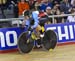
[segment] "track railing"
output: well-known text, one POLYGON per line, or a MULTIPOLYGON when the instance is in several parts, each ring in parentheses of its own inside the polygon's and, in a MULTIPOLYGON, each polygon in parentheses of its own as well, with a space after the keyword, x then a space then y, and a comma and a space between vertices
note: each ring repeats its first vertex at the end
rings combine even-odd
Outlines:
MULTIPOLYGON (((52 18, 53 22, 54 24, 55 22, 54 18, 58 17, 62 17, 71 16, 75 16, 75 14, 62 14, 60 15, 52 15, 48 17, 51 18, 52 18)), ((19 20, 24 20, 24 18, 9 18, 5 19, 0 19, 0 22, 7 21, 13 21, 17 20, 18 22, 18 27, 19 25, 19 20)))

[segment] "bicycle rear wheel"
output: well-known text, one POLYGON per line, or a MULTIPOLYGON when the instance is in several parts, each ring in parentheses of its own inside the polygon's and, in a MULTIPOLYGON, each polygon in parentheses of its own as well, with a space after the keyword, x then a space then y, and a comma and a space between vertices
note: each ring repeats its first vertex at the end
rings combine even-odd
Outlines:
POLYGON ((54 49, 57 43, 57 37, 56 33, 52 30, 49 30, 45 32, 42 42, 43 42, 43 45, 46 50, 53 49, 54 49))
POLYGON ((34 43, 34 42, 30 36, 28 38, 29 33, 28 35, 28 32, 24 32, 19 36, 18 43, 18 49, 20 53, 28 53, 32 50, 34 43))

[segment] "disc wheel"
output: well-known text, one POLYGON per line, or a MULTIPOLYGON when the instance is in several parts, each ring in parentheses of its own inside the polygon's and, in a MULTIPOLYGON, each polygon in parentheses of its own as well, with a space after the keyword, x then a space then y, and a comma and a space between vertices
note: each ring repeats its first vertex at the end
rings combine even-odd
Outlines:
POLYGON ((53 49, 54 49, 57 43, 57 37, 56 33, 52 30, 49 30, 45 32, 42 42, 43 42, 43 45, 46 50, 53 49))
POLYGON ((30 36, 28 36, 28 32, 24 32, 19 36, 18 43, 18 49, 20 53, 28 53, 32 50, 34 43, 34 42, 30 36))

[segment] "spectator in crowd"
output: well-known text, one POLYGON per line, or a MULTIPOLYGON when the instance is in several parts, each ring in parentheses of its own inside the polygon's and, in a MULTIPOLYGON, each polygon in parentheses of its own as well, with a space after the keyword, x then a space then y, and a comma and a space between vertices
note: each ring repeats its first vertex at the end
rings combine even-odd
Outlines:
MULTIPOLYGON (((11 10, 13 12, 14 16, 12 15, 14 17, 18 17, 18 12, 17 1, 19 0, 6 0, 6 3, 4 7, 5 7, 7 8, 4 10, 8 11, 6 10, 11 10)), ((3 1, 4 1, 5 0, 3 0, 3 1)), ((5 11, 5 13, 6 13, 6 12, 5 11)), ((6 15, 6 17, 7 17, 7 16, 6 15)))
POLYGON ((2 17, 5 18, 6 18, 4 11, 5 8, 6 10, 6 4, 7 0, 0 0, 0 8, 2 13, 2 17))
POLYGON ((40 4, 37 0, 34 5, 36 10, 40 11, 39 10, 40 4))
MULTIPOLYGON (((53 15, 61 15, 62 14, 60 10, 60 5, 57 3, 56 3, 53 8, 52 11, 53 15)), ((56 17, 55 19, 55 23, 62 23, 63 22, 63 18, 61 17, 56 17)))
POLYGON ((53 15, 56 15, 56 11, 59 11, 60 9, 60 5, 57 3, 53 6, 52 11, 53 15))
MULTIPOLYGON (((52 15, 52 11, 51 7, 47 7, 46 10, 46 12, 45 12, 47 16, 48 16, 52 15)), ((53 19, 48 17, 49 19, 46 23, 48 24, 53 23, 52 20, 53 19)))
POLYGON ((15 3, 17 3, 18 0, 11 0, 7 0, 7 7, 12 4, 12 1, 15 3))
POLYGON ((22 15, 25 10, 29 10, 30 8, 28 3, 26 2, 24 1, 26 0, 20 0, 18 3, 19 15, 19 17, 22 17, 22 15))
POLYGON ((52 8, 53 7, 52 2, 50 2, 47 0, 43 0, 39 9, 42 11, 45 11, 47 6, 50 6, 52 8))
POLYGON ((35 9, 39 11, 39 9, 40 3, 37 1, 33 1, 35 2, 31 5, 30 3, 30 10, 35 9))
POLYGON ((14 17, 17 18, 18 18, 18 14, 19 16, 18 11, 18 0, 14 0, 14 11, 13 9, 14 13, 14 17))
POLYGON ((11 3, 13 6, 14 18, 18 18, 18 0, 11 0, 11 3))
POLYGON ((71 6, 70 2, 67 0, 62 0, 64 1, 60 3, 60 10, 66 14, 68 14, 68 11, 71 6))
MULTIPOLYGON (((67 18, 67 22, 75 22, 75 15, 73 16, 68 16, 67 18)), ((73 14, 75 13, 75 7, 72 7, 70 10, 72 15, 73 14)))
POLYGON ((5 9, 6 7, 7 0, 0 0, 0 9, 2 5, 5 9))
POLYGON ((71 0, 71 4, 74 8, 75 6, 75 0, 71 0))
POLYGON ((58 3, 59 5, 62 0, 53 0, 52 2, 54 6, 56 3, 58 3))
POLYGON ((45 11, 46 15, 50 16, 48 15, 52 15, 52 11, 51 7, 48 6, 46 9, 46 13, 45 11))
POLYGON ((72 5, 74 1, 74 0, 69 1, 71 2, 72 5))
POLYGON ((50 15, 52 15, 52 11, 51 7, 47 6, 49 7, 47 7, 45 12, 39 12, 39 16, 38 14, 39 18, 39 19, 41 23, 41 25, 44 25, 44 23, 47 24, 51 24, 52 22, 52 18, 49 18, 50 15))

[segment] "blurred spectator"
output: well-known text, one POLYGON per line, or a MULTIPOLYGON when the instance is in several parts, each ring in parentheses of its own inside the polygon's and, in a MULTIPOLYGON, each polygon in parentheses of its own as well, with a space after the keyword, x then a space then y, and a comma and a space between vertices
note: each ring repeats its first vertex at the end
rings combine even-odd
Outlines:
POLYGON ((56 11, 60 10, 59 4, 57 4, 59 3, 55 4, 52 10, 52 12, 55 16, 56 15, 56 11))
POLYGON ((52 15, 52 11, 51 7, 47 7, 46 10, 46 15, 49 15, 47 16, 52 15))
POLYGON ((59 5, 62 0, 54 0, 52 1, 53 5, 57 4, 58 3, 59 5))
POLYGON ((34 2, 34 0, 29 0, 29 4, 32 5, 34 2))
MULTIPOLYGON (((12 13, 13 17, 18 18, 18 7, 17 6, 18 0, 7 0, 6 5, 6 9, 7 7, 6 11, 8 10, 13 12, 13 15, 12 13)), ((7 13, 8 12, 6 12, 6 13, 7 13)), ((10 13, 9 12, 9 14, 10 14, 10 13)))
POLYGON ((68 11, 71 6, 70 2, 67 0, 62 0, 64 1, 60 3, 60 10, 66 14, 68 14, 68 11))
POLYGON ((6 4, 7 0, 0 0, 0 8, 2 13, 2 17, 5 18, 6 18, 4 11, 5 8, 6 10, 6 4))
POLYGON ((71 4, 74 8, 75 6, 75 0, 71 0, 71 4))
POLYGON ((12 0, 11 3, 13 6, 14 17, 17 18, 18 18, 18 1, 16 0, 12 0))
POLYGON ((18 0, 13 0, 12 3, 14 6, 13 13, 14 11, 14 17, 17 18, 18 18, 18 0))
POLYGON ((47 24, 51 24, 52 22, 52 18, 47 17, 51 15, 52 15, 52 11, 51 7, 47 6, 49 7, 47 7, 45 12, 39 12, 39 15, 40 19, 39 19, 41 23, 42 26, 44 23, 47 24))
MULTIPOLYGON (((45 12, 47 16, 48 16, 52 15, 52 11, 51 7, 47 7, 46 10, 46 12, 45 12)), ((46 22, 49 23, 47 24, 52 23, 52 18, 47 17, 50 19, 46 22)))
POLYGON ((7 6, 11 5, 12 3, 12 1, 15 3, 17 3, 18 0, 12 0, 7 0, 7 6))
MULTIPOLYGON (((75 22, 75 15, 73 16, 68 16, 67 18, 67 22, 75 22)), ((71 14, 75 14, 75 9, 74 6, 71 10, 71 14)))
POLYGON ((50 6, 52 8, 53 7, 52 2, 50 2, 47 0, 43 0, 41 4, 40 9, 41 11, 45 11, 47 6, 50 6))
POLYGON ((0 0, 0 8, 2 5, 5 9, 6 7, 7 0, 0 0))
POLYGON ((38 1, 34 1, 32 5, 30 3, 30 9, 36 8, 34 9, 39 10, 40 3, 38 1))
POLYGON ((70 4, 72 0, 68 0, 68 1, 70 4))
POLYGON ((71 0, 71 4, 73 4, 74 0, 71 0))
MULTIPOLYGON (((52 13, 55 15, 61 15, 60 6, 58 3, 56 4, 55 4, 52 10, 52 13)), ((61 17, 56 17, 55 19, 55 23, 62 23, 62 19, 64 18, 61 17)))
POLYGON ((36 10, 40 11, 39 10, 40 4, 37 0, 34 5, 36 10))
POLYGON ((29 10, 30 8, 28 3, 24 0, 20 0, 18 3, 19 15, 19 17, 22 17, 22 15, 25 10, 29 10))

